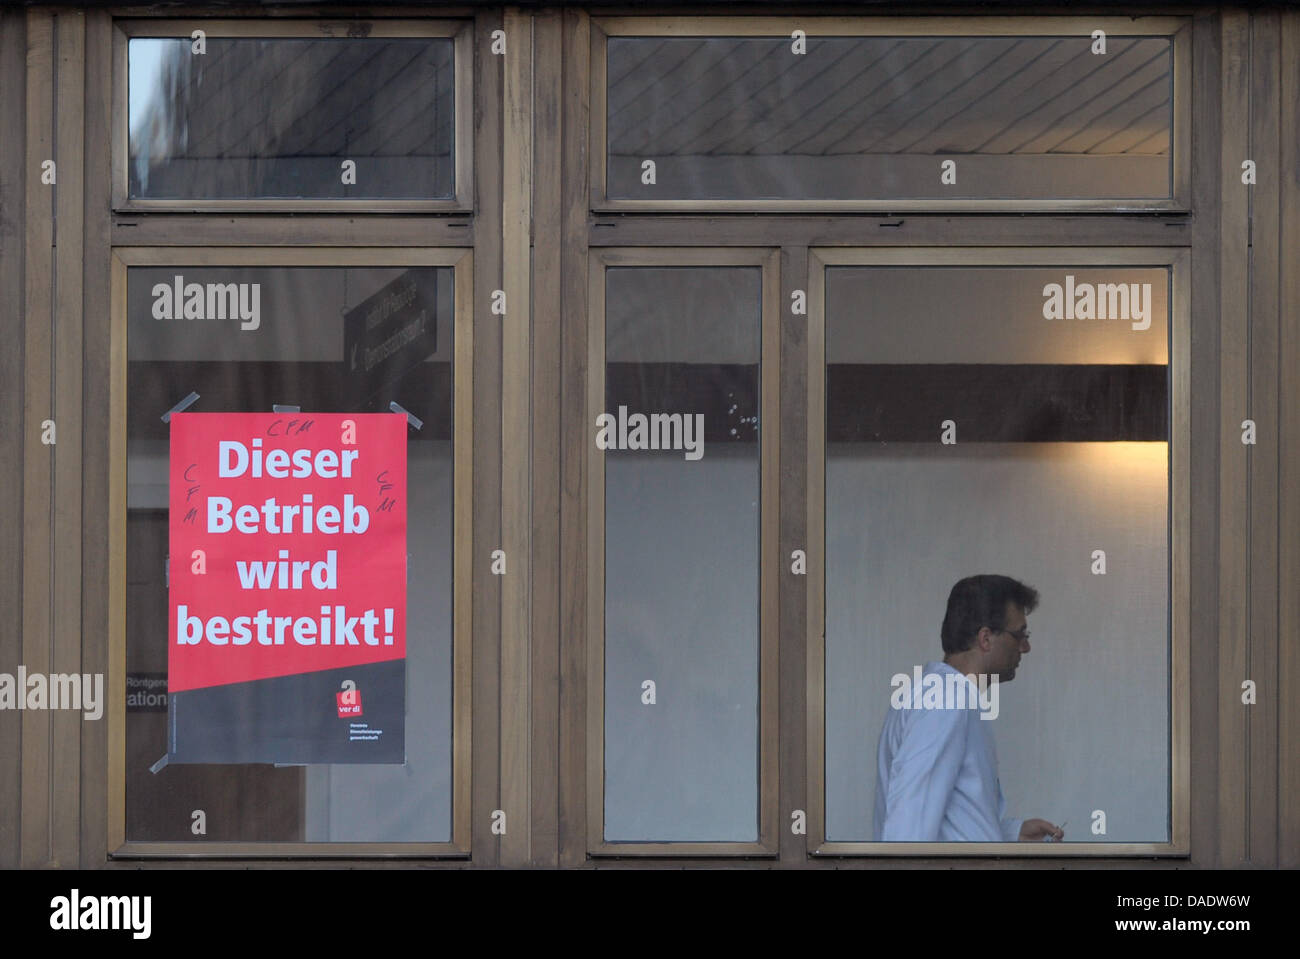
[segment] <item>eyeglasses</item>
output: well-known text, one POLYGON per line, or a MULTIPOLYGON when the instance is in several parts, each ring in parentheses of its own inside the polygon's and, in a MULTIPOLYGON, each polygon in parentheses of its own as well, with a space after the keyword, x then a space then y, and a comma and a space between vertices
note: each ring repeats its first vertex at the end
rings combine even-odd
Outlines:
POLYGON ((1012 631, 1003 629, 998 632, 1006 633, 1016 639, 1018 643, 1023 644, 1029 640, 1031 633, 1027 628, 1022 628, 1017 631, 1012 631))

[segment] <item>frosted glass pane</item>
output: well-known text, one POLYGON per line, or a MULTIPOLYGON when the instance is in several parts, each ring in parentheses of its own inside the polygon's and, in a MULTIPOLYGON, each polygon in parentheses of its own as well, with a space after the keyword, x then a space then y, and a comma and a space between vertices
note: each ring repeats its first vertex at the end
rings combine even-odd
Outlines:
POLYGON ((658 449, 638 448, 630 436, 605 451, 605 786, 604 837, 609 842, 758 840, 759 343, 761 270, 754 268, 634 268, 608 269, 606 299, 606 406, 624 425, 629 416, 657 414, 682 417, 698 426, 693 447, 658 442, 658 449))
MULTIPOLYGON (((906 823, 901 841, 950 841, 978 834, 960 807, 995 808, 998 782, 1007 802, 1005 813, 986 816, 985 841, 1004 841, 1013 820, 1036 818, 1066 825, 1066 842, 1165 842, 1169 840, 1169 269, 1165 267, 843 267, 826 271, 826 836, 835 842, 881 839, 879 818, 906 823), (1007 575, 1037 590, 1039 603, 1025 618, 1031 637, 1013 677, 1005 678, 956 739, 926 739, 943 726, 898 721, 901 709, 932 707, 909 696, 920 670, 953 659, 940 637, 950 592, 960 579, 983 574, 1007 575), (907 774, 929 789, 956 756, 963 772, 989 770, 988 791, 944 784, 935 795, 900 788, 907 774), (929 804, 944 816, 896 815, 929 804), (1094 809, 1106 814, 1105 833, 1092 833, 1094 809), (958 743, 943 761, 938 743, 958 743), (904 747, 899 729, 915 737, 904 747), (1096 308, 1104 288, 1106 313, 1096 308)), ((994 621, 983 622, 1001 642, 1019 642, 994 621)))

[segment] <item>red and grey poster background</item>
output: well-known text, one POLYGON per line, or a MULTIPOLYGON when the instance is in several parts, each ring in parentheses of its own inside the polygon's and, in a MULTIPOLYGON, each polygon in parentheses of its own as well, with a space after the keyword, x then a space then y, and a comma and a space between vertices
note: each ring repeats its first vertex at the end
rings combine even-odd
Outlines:
POLYGON ((169 761, 187 763, 404 763, 406 619, 406 417, 398 414, 177 413, 170 423, 169 761))

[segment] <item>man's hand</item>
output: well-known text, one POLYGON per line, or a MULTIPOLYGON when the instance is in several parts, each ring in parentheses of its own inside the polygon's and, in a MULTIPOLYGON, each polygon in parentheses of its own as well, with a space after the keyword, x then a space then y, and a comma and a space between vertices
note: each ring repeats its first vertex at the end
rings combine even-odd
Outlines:
POLYGON ((1019 841, 1040 841, 1049 837, 1057 841, 1063 841, 1064 833, 1062 829, 1043 819, 1031 818, 1023 821, 1019 836, 1019 841))

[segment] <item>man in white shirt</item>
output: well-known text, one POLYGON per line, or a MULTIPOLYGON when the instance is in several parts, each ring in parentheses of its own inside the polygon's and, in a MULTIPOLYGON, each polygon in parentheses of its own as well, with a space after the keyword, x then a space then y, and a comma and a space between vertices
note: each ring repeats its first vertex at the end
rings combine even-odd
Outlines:
POLYGON ((922 676, 936 676, 928 685, 951 691, 961 683, 969 684, 958 705, 917 700, 900 709, 893 701, 879 740, 874 839, 880 841, 927 842, 1002 842, 1063 839, 1064 831, 1044 819, 1008 819, 996 769, 996 754, 988 723, 980 718, 978 688, 971 676, 986 676, 985 684, 1013 680, 1022 655, 1030 651, 1025 616, 1039 604, 1037 591, 1007 576, 979 575, 960 580, 951 590, 941 632, 945 660, 926 664, 922 676))

